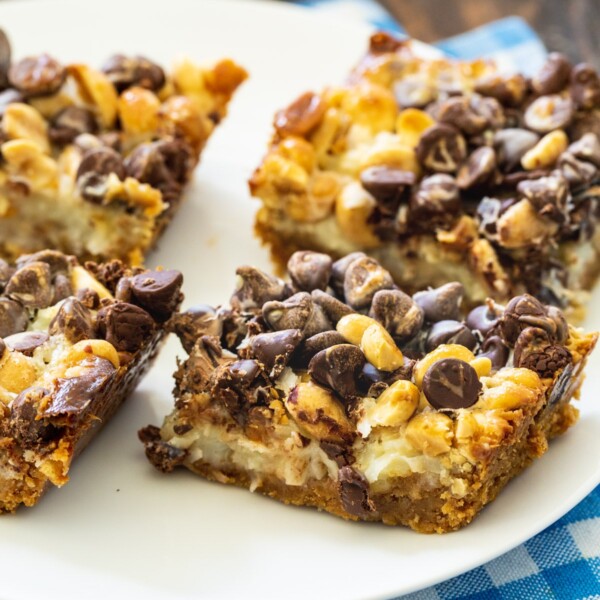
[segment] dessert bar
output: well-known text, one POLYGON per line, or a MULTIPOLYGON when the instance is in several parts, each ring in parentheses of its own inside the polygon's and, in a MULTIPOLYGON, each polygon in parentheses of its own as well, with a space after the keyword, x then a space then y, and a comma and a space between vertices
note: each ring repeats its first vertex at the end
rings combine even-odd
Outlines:
POLYGON ((175 408, 160 427, 149 426, 139 432, 151 464, 166 473, 181 465, 208 479, 247 488, 291 504, 313 506, 348 519, 406 525, 420 532, 446 532, 465 526, 516 475, 547 450, 549 440, 574 424, 579 413, 570 401, 578 395, 586 361, 598 338, 568 325, 560 309, 544 304, 529 294, 517 295, 504 306, 490 299, 469 311, 462 311, 463 285, 456 281, 408 295, 395 284, 391 273, 360 251, 333 262, 329 255, 301 250, 289 258, 289 283, 249 266, 240 267, 230 305, 214 309, 200 305, 172 317, 171 324, 188 355, 175 374, 175 408))
POLYGON ((10 43, 0 30, 0 250, 0 256, 13 260, 22 254, 52 248, 86 259, 105 261, 117 258, 129 264, 140 264, 178 209, 184 188, 189 181, 205 144, 218 123, 226 116, 228 101, 247 73, 228 58, 208 67, 199 67, 188 59, 181 59, 169 72, 143 56, 114 55, 99 70, 82 63, 63 64, 46 53, 12 61, 10 43))
POLYGON ((21 505, 33 506, 48 488, 63 485, 68 481, 70 465, 75 458, 132 392, 153 358, 165 332, 165 323, 180 304, 182 276, 178 271, 131 268, 116 260, 105 264, 88 263, 82 267, 74 257, 55 251, 43 251, 19 258, 14 266, 0 260, 0 512, 12 512, 21 505))
POLYGON ((531 78, 498 72, 493 63, 481 60, 469 62, 421 57, 410 40, 398 41, 383 33, 373 35, 368 53, 342 85, 304 94, 275 116, 273 137, 267 154, 250 181, 251 192, 262 201, 256 220, 256 232, 271 249, 275 261, 282 266, 295 250, 311 249, 339 256, 355 251, 365 251, 381 262, 407 292, 456 280, 464 284, 465 300, 472 307, 490 297, 505 304, 512 296, 527 292, 545 302, 567 309, 568 317, 580 320, 589 291, 599 274, 600 234, 597 230, 600 156, 600 79, 596 70, 587 64, 572 65, 562 54, 551 54, 541 71, 531 78))

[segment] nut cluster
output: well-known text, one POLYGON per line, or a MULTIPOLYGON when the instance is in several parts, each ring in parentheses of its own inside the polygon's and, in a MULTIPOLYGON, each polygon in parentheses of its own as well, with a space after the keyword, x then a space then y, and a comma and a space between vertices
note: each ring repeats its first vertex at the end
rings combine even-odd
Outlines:
POLYGON ((466 408, 510 406, 514 408, 537 401, 543 378, 554 378, 574 361, 566 345, 570 333, 560 310, 545 306, 528 294, 515 298, 504 308, 491 301, 464 314, 461 310, 462 285, 454 282, 409 296, 400 290, 384 267, 359 251, 334 262, 328 255, 300 250, 288 262, 289 283, 251 267, 238 268, 236 288, 229 308, 197 307, 173 318, 173 327, 197 365, 208 364, 208 370, 193 377, 201 383, 199 391, 208 392, 242 427, 267 418, 272 401, 281 400, 301 431, 330 447, 350 446, 359 432, 366 437, 372 427, 406 427, 407 438, 418 448, 432 455, 449 450, 454 417, 466 408), (529 384, 495 384, 495 377, 504 372, 531 372, 529 384))
POLYGON ((370 53, 343 88, 329 89, 320 94, 306 94, 276 115, 274 140, 267 158, 251 179, 251 188, 268 206, 286 211, 290 218, 303 222, 316 222, 333 216, 344 239, 364 249, 416 235, 434 235, 444 244, 468 222, 467 248, 477 244, 472 253, 473 260, 495 265, 492 289, 501 290, 510 279, 521 282, 534 295, 544 294, 553 273, 557 277, 565 267, 549 249, 557 242, 590 237, 596 225, 598 188, 592 185, 600 176, 600 76, 589 64, 572 65, 562 54, 552 53, 539 73, 530 80, 520 75, 501 76, 485 62, 460 63, 416 58, 406 47, 383 34, 372 37, 370 53), (523 266, 523 255, 532 267, 523 266))

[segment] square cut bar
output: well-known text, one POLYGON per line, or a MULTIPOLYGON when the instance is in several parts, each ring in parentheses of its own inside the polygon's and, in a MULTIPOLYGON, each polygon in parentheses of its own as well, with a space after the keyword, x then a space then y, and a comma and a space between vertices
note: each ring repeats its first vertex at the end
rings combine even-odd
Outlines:
POLYGON ((571 65, 564 56, 552 53, 542 71, 530 80, 520 75, 500 75, 492 63, 483 61, 464 62, 420 57, 409 41, 397 41, 382 33, 372 36, 369 50, 344 85, 305 94, 275 116, 275 129, 268 152, 250 181, 251 193, 262 201, 255 223, 257 234, 271 249, 274 260, 283 266, 294 250, 311 249, 339 256, 355 251, 366 251, 388 268, 404 290, 412 292, 452 280, 463 282, 466 302, 473 306, 490 297, 505 304, 512 296, 526 292, 568 310, 568 318, 581 319, 584 304, 600 270, 598 219, 600 148, 600 80, 596 71, 588 64, 571 65))
POLYGON ((229 99, 248 74, 228 58, 208 67, 197 66, 190 59, 182 59, 168 72, 145 57, 114 55, 98 70, 84 64, 62 64, 47 54, 11 61, 10 44, 0 30, 0 257, 12 260, 23 254, 51 248, 75 255, 81 260, 107 261, 117 258, 129 264, 140 264, 177 211, 184 191, 209 137, 217 125, 226 115, 229 99))
POLYGON ((13 267, 0 260, 0 513, 15 511, 20 505, 33 506, 48 488, 63 485, 68 481, 71 462, 116 411, 134 389, 155 355, 165 332, 164 324, 180 304, 182 276, 178 271, 162 270, 154 271, 128 267, 116 260, 105 264, 88 263, 83 268, 75 258, 56 251, 43 251, 20 258, 13 267))
POLYGON ((511 299, 505 307, 491 300, 465 314, 460 311, 464 287, 455 282, 407 296, 394 282, 390 274, 373 259, 357 252, 334 262, 326 255, 303 250, 290 257, 289 284, 251 267, 240 267, 230 306, 214 309, 201 305, 173 317, 172 326, 190 357, 176 371, 175 408, 160 428, 151 425, 140 432, 149 460, 164 473, 180 465, 213 481, 246 487, 290 504, 314 506, 344 518, 407 525, 420 532, 446 532, 465 526, 508 482, 548 448, 548 441, 576 422, 578 411, 569 401, 579 393, 584 366, 598 336, 568 326, 561 311, 526 294, 511 299))

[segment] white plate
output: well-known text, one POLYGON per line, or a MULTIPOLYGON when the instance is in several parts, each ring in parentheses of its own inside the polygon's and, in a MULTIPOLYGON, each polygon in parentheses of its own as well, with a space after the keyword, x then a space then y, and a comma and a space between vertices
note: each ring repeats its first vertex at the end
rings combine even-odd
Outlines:
MULTIPOLYGON (((224 599, 259 598, 371 599, 388 597, 422 588, 465 571, 507 551, 555 521, 600 482, 600 414, 598 369, 600 353, 596 353, 581 404, 581 422, 520 478, 513 482, 472 525, 457 533, 441 536, 420 535, 405 529, 350 523, 313 510, 288 507, 245 491, 206 482, 184 471, 164 476, 150 468, 135 432, 148 423, 158 424, 172 405, 170 393, 178 343, 173 339, 128 404, 74 466, 70 483, 61 490, 52 490, 36 508, 0 519, 0 596, 5 600, 37 598, 224 599)), ((166 64, 182 51, 202 60, 229 55, 244 63, 252 74, 231 107, 231 115, 208 145, 188 200, 167 233, 152 261, 183 269, 188 302, 226 302, 232 289, 234 268, 244 262, 268 268, 267 256, 252 237, 252 219, 257 203, 250 200, 245 182, 263 153, 274 111, 307 89, 339 81, 366 47, 368 28, 326 19, 284 5, 243 1, 150 1, 99 0, 92 3, 75 0, 5 3, 0 6, 0 22, 12 36, 17 56, 46 50, 64 60, 87 60, 97 65, 113 51, 142 52, 166 64)), ((600 324, 598 308, 588 325, 600 324)))

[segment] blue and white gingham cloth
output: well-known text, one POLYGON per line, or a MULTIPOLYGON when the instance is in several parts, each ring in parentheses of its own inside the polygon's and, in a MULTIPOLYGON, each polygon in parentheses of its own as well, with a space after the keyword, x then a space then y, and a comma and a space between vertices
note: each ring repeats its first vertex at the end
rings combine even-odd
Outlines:
MULTIPOLYGON (((557 522, 519 547, 480 567, 425 590, 404 596, 402 600, 510 600, 514 599, 533 600, 600 600, 600 485, 590 495, 557 522)), ((546 54, 545 46, 525 21, 517 17, 509 17, 483 26, 461 35, 434 44, 449 56, 466 59, 478 57, 492 57, 503 69, 533 74, 543 64, 546 54)), ((293 0, 298 4, 308 6, 316 10, 369 23, 378 28, 401 34, 406 32, 375 0, 293 0)))

